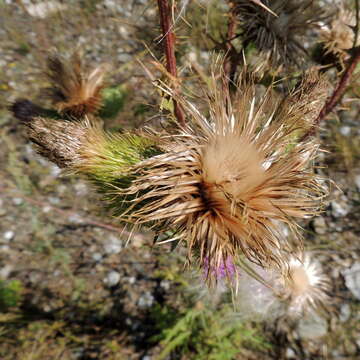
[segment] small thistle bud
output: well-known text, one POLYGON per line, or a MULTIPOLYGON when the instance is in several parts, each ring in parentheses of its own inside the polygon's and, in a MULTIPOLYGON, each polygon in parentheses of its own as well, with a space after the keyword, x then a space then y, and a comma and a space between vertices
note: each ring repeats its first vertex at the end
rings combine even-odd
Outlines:
POLYGON ((320 265, 311 259, 310 254, 305 254, 298 258, 292 257, 289 262, 288 270, 282 276, 281 282, 283 283, 285 297, 289 300, 289 315, 296 316, 311 308, 315 308, 326 303, 329 299, 327 293, 329 286, 328 280, 322 272, 320 265))
POLYGON ((103 85, 103 80, 106 69, 104 65, 100 66, 89 72, 84 71, 82 62, 79 53, 76 52, 67 60, 56 54, 51 55, 48 59, 48 66, 47 75, 52 85, 47 91, 54 104, 55 108, 61 113, 72 116, 79 120, 87 114, 96 114, 102 105, 101 92, 103 85))
POLYGON ((271 61, 275 64, 294 64, 299 65, 299 60, 303 59, 307 52, 303 45, 303 38, 309 30, 317 26, 319 22, 325 18, 322 9, 316 6, 314 0, 297 1, 299 0, 264 0, 263 5, 269 8, 273 13, 270 12, 254 3, 247 0, 234 0, 236 10, 242 25, 243 33, 242 35, 245 45, 252 43, 256 46, 259 51, 269 53, 271 61))

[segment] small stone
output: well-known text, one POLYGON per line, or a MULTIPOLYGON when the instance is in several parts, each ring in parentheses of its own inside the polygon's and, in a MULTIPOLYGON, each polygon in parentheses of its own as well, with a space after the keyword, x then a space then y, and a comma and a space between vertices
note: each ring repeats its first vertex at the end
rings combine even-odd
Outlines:
POLYGON ((351 133, 351 127, 349 126, 342 126, 339 129, 339 133, 340 131, 341 135, 345 136, 349 136, 351 133))
POLYGON ((92 259, 97 262, 98 262, 102 260, 102 254, 97 252, 92 255, 92 259))
POLYGON ((13 198, 13 200, 12 200, 15 205, 21 205, 23 203, 23 199, 21 198, 13 198))
POLYGON ((0 216, 2 216, 6 214, 6 209, 5 211, 4 203, 2 199, 0 199, 0 216))
POLYGON ((117 254, 121 252, 122 248, 123 248, 122 241, 116 237, 112 235, 108 238, 108 239, 106 243, 104 245, 104 249, 105 253, 109 255, 113 254, 117 254))
POLYGON ((287 348, 286 351, 286 358, 289 359, 296 359, 296 355, 293 349, 291 348, 287 348))
POLYGON ((8 278, 10 274, 13 269, 13 266, 8 264, 6 265, 2 268, 0 270, 0 278, 4 280, 8 278))
POLYGON ((315 231, 317 234, 324 235, 326 232, 327 226, 324 218, 320 216, 314 219, 313 223, 315 231))
POLYGON ((110 271, 107 276, 104 280, 104 281, 107 285, 111 287, 114 286, 119 283, 120 279, 120 274, 116 271, 110 271))
POLYGON ((146 355, 142 357, 141 360, 152 360, 152 357, 148 355, 146 355))
POLYGON ((43 212, 45 213, 49 213, 52 209, 53 208, 49 205, 45 205, 42 209, 43 212))
POLYGON ((349 207, 347 203, 345 202, 343 198, 342 197, 342 201, 334 201, 336 200, 331 201, 332 215, 336 218, 343 217, 347 215, 349 211, 349 207))
POLYGON ((168 291, 170 288, 170 282, 167 280, 163 280, 160 282, 160 286, 166 291, 168 291))
POLYGON ((349 268, 342 271, 342 275, 344 276, 345 282, 345 283, 347 287, 356 299, 360 300, 360 262, 356 262, 358 263, 355 263, 349 268))
POLYGON ((3 235, 3 239, 7 242, 11 241, 14 237, 15 235, 14 231, 10 230, 6 231, 3 235))
POLYGON ((88 192, 88 188, 86 184, 84 183, 79 182, 78 184, 77 182, 74 186, 76 193, 79 196, 85 196, 88 192))
POLYGON ((60 168, 56 165, 55 164, 51 164, 50 170, 50 174, 55 178, 59 176, 60 175, 62 171, 61 168, 60 168))
POLYGON ((69 222, 77 224, 81 224, 83 221, 83 220, 80 215, 77 214, 73 214, 69 216, 68 219, 69 222))
POLYGON ((136 277, 132 276, 128 278, 128 283, 130 284, 134 284, 136 281, 136 277))
POLYGON ((356 175, 354 179, 355 184, 360 192, 360 175, 356 175))
POLYGON ((143 246, 144 242, 146 241, 144 236, 141 234, 137 234, 137 235, 133 237, 131 241, 131 245, 136 248, 138 248, 142 246, 143 246))
POLYGON ((139 298, 138 302, 138 306, 141 308, 148 308, 152 306, 154 301, 154 297, 153 296, 150 292, 146 292, 139 298))
POLYGON ((299 335, 302 339, 313 339, 324 336, 327 332, 327 321, 321 317, 317 314, 313 312, 304 317, 300 319, 297 330, 299 335))
POLYGON ((346 303, 342 305, 340 309, 340 313, 339 318, 340 322, 345 322, 350 318, 351 312, 350 304, 346 303))
POLYGON ((56 1, 45 1, 35 4, 30 4, 25 6, 28 13, 33 17, 41 19, 44 19, 50 15, 57 12, 66 10, 67 9, 67 5, 61 3, 56 1))
POLYGON ((48 199, 49 203, 53 205, 58 205, 62 202, 61 201, 58 197, 54 197, 50 196, 48 199))

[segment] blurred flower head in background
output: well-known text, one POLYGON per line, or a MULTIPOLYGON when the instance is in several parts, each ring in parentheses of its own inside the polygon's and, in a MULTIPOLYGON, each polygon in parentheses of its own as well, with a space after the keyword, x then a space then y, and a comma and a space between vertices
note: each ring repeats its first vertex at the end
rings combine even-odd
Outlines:
POLYGON ((254 44, 257 49, 261 51, 269 54, 271 61, 275 64, 300 65, 302 60, 307 54, 306 44, 304 46, 304 37, 307 33, 315 28, 319 27, 321 21, 327 18, 322 7, 318 6, 317 1, 313 0, 297 1, 299 0, 276 0, 272 1, 264 0, 263 4, 272 10, 277 16, 254 3, 247 0, 235 0, 234 3, 243 31, 243 41, 245 45, 254 44))

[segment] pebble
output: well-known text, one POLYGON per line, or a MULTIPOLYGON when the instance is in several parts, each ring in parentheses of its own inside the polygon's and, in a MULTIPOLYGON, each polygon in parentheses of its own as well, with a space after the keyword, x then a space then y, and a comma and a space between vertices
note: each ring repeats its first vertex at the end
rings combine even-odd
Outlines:
POLYGON ((119 283, 120 279, 120 273, 119 273, 116 271, 110 271, 104 280, 104 283, 111 287, 117 285, 119 283))
POLYGON ((2 199, 0 199, 0 216, 2 216, 6 214, 6 211, 4 207, 4 203, 2 199))
POLYGON ((59 205, 61 202, 61 200, 57 197, 50 196, 49 198, 48 196, 48 200, 50 204, 55 205, 59 205))
POLYGON ((92 255, 92 259, 97 262, 98 262, 102 260, 102 254, 97 252, 92 255))
POLYGON ((113 254, 117 254, 121 252, 122 248, 123 248, 122 241, 115 236, 114 235, 110 235, 107 241, 104 245, 104 249, 105 253, 109 255, 113 254))
POLYGON ((286 351, 286 358, 289 359, 295 359, 296 357, 296 355, 293 349, 291 348, 287 348, 286 351))
POLYGON ((25 6, 28 13, 33 17, 41 19, 45 19, 46 18, 50 15, 57 12, 67 9, 67 5, 61 3, 56 1, 44 1, 36 4, 30 4, 26 6, 25 6))
POLYGON ((354 179, 355 184, 358 190, 360 191, 360 175, 356 175, 354 179))
POLYGON ((68 221, 72 223, 79 224, 83 223, 83 220, 81 216, 77 214, 73 214, 68 217, 68 221))
POLYGON ((21 198, 13 198, 12 200, 15 205, 20 205, 25 201, 21 198))
POLYGON ((49 213, 52 209, 52 207, 48 205, 45 205, 42 209, 43 213, 49 213))
POLYGON ((161 280, 160 285, 165 291, 168 291, 170 288, 170 282, 167 280, 161 280))
POLYGON ((146 292, 139 298, 138 302, 138 306, 141 308, 148 308, 152 306, 154 302, 154 298, 152 294, 150 292, 146 292))
POLYGON ((50 167, 50 173, 54 178, 58 177, 61 173, 62 172, 61 168, 60 168, 56 165, 55 164, 51 164, 50 167))
POLYGON ((327 226, 324 218, 320 216, 318 217, 316 217, 313 222, 314 228, 316 233, 322 235, 326 233, 327 231, 327 226))
POLYGON ((339 318, 340 322, 346 322, 350 317, 351 313, 351 309, 349 304, 347 303, 341 305, 339 318))
POLYGON ((346 204, 346 199, 345 197, 341 197, 340 201, 334 201, 336 200, 331 201, 332 215, 336 218, 342 217, 346 216, 349 212, 349 207, 347 203, 346 204))
POLYGON ((15 236, 15 232, 11 230, 6 231, 3 235, 3 239, 7 242, 11 241, 14 237, 15 236))
POLYGON ((345 282, 345 283, 347 287, 356 299, 360 300, 360 262, 356 262, 358 263, 354 263, 351 267, 342 271, 342 275, 344 276, 345 282))
POLYGON ((6 279, 8 278, 10 274, 13 269, 13 266, 9 264, 6 265, 2 268, 0 270, 0 278, 2 279, 6 279))
POLYGON ((79 182, 78 184, 77 182, 74 186, 76 193, 79 196, 85 196, 88 192, 88 188, 86 184, 84 183, 79 182))
POLYGON ((297 331, 299 335, 302 339, 313 339, 324 336, 327 332, 327 321, 321 317, 317 314, 313 312, 302 318, 300 320, 298 324, 297 331))
POLYGON ((341 135, 345 136, 349 136, 351 133, 351 127, 349 126, 342 126, 339 129, 339 133, 340 131, 341 135))

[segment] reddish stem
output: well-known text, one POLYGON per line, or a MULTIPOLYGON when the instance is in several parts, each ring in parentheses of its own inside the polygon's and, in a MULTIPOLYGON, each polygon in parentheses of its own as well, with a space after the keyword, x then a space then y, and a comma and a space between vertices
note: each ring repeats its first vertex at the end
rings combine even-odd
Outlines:
POLYGON ((227 54, 224 63, 224 70, 227 77, 232 80, 236 71, 238 60, 238 55, 231 42, 234 37, 236 29, 237 22, 236 21, 236 10, 234 4, 230 3, 231 8, 229 14, 229 19, 226 38, 226 44, 227 54))
POLYGON ((301 139, 304 140, 310 136, 314 135, 319 124, 322 119, 323 119, 331 112, 341 99, 345 92, 347 88, 348 84, 355 69, 360 60, 360 47, 356 47, 358 48, 354 48, 354 52, 352 58, 351 58, 345 71, 331 96, 327 101, 314 122, 314 124, 307 134, 301 139))
MULTIPOLYGON (((166 57, 167 70, 175 79, 177 76, 177 71, 175 53, 175 36, 172 30, 171 9, 169 5, 168 0, 158 0, 158 5, 160 17, 160 22, 164 39, 164 49, 166 57)), ((176 117, 178 121, 181 126, 185 126, 185 121, 184 114, 179 104, 174 100, 174 112, 176 117)))

